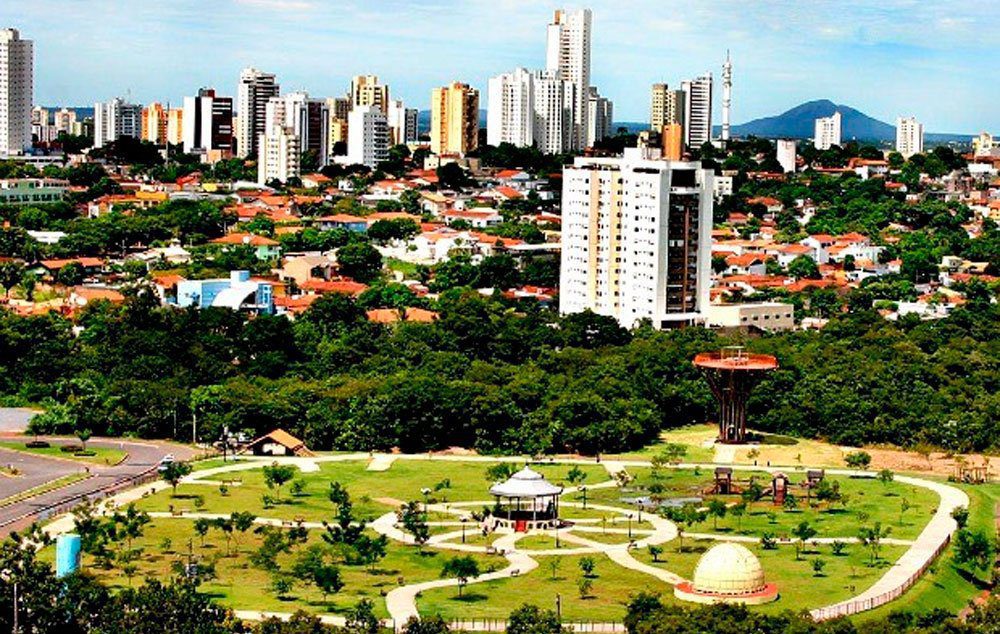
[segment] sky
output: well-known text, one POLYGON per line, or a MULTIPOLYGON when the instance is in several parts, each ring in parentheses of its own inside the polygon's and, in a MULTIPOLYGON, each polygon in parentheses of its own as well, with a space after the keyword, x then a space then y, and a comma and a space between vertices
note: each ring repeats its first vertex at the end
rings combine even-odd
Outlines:
POLYGON ((734 63, 733 124, 777 114, 808 100, 827 98, 893 124, 897 115, 915 115, 929 132, 974 133, 987 129, 1000 135, 1000 81, 996 81, 996 26, 1000 21, 1000 3, 947 0, 603 0, 568 5, 538 0, 10 0, 0 11, 0 26, 14 26, 35 43, 35 103, 84 107, 120 94, 141 102, 177 102, 204 85, 234 96, 240 68, 252 66, 277 74, 283 91, 305 90, 314 96, 344 95, 353 74, 377 74, 408 107, 429 108, 431 88, 457 80, 479 87, 485 109, 487 78, 518 67, 539 68, 544 64, 545 28, 555 8, 590 8, 593 12, 592 84, 615 102, 615 121, 645 121, 648 117, 650 84, 659 81, 674 85, 710 70, 716 78, 716 124, 719 117, 721 65, 729 48, 734 63))

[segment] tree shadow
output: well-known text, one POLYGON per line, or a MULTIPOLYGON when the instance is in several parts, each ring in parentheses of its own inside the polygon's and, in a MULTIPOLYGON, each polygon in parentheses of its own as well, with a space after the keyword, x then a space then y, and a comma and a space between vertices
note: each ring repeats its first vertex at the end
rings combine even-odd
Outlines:
POLYGON ((460 597, 456 595, 452 596, 450 600, 466 603, 477 603, 488 600, 488 596, 484 594, 466 592, 460 597))

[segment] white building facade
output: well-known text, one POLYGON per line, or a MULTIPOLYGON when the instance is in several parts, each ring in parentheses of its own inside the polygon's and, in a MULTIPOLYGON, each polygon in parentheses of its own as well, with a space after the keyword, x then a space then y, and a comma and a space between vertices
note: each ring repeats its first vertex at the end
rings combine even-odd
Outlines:
POLYGON ((592 144, 612 136, 613 114, 613 104, 611 100, 600 95, 596 87, 591 86, 588 102, 588 136, 592 144))
POLYGON ((33 41, 21 39, 18 29, 0 29, 0 155, 16 155, 21 154, 32 146, 31 121, 33 99, 33 41))
POLYGON ((902 155, 907 159, 915 154, 923 153, 924 147, 924 126, 914 117, 898 117, 896 123, 896 151, 902 155))
POLYGON ((838 111, 827 117, 823 117, 815 119, 814 144, 815 149, 824 150, 830 149, 833 146, 839 146, 842 140, 841 129, 841 115, 838 111))
POLYGON ((328 165, 332 149, 329 144, 331 120, 327 101, 323 99, 310 98, 306 92, 296 92, 269 99, 265 107, 264 128, 268 130, 278 127, 291 128, 294 135, 298 137, 301 151, 314 153, 318 159, 320 167, 328 165))
POLYGON ((713 190, 713 174, 695 162, 672 162, 641 157, 641 150, 631 150, 621 159, 577 158, 573 166, 564 169, 560 287, 560 312, 569 314, 586 310, 615 318, 622 326, 630 328, 647 319, 657 328, 667 328, 701 321, 709 300, 713 190))
POLYGON ((785 173, 792 173, 796 171, 796 153, 797 155, 796 143, 794 140, 786 139, 778 139, 776 143, 776 159, 785 173))
POLYGON ((143 106, 139 104, 130 104, 118 97, 108 102, 94 104, 94 147, 99 148, 122 137, 140 138, 142 126, 142 116, 143 106))
POLYGON ((273 180, 277 180, 285 184, 290 178, 300 177, 300 161, 301 149, 300 140, 289 127, 275 126, 266 133, 261 135, 258 140, 258 184, 263 185, 273 180))
POLYGON ((417 127, 418 109, 407 109, 402 99, 389 100, 387 111, 387 121, 390 137, 390 145, 394 145, 416 143, 418 139, 417 127))
POLYGON ((388 159, 389 141, 389 134, 386 115, 378 106, 354 106, 348 117, 348 144, 347 163, 352 164, 361 164, 374 169, 380 163, 388 159))
POLYGON ((265 120, 266 106, 269 99, 280 95, 280 87, 274 74, 264 72, 252 67, 242 69, 240 74, 237 92, 237 111, 239 116, 236 128, 236 137, 237 155, 242 158, 257 155, 257 145, 259 138, 266 130, 265 120))
POLYGON ((590 90, 592 12, 588 9, 573 11, 557 10, 547 29, 546 70, 552 73, 558 73, 561 78, 572 82, 574 87, 573 104, 573 119, 570 134, 571 149, 582 150, 589 146, 591 142, 588 136, 588 105, 590 90))
POLYGON ((685 113, 684 132, 686 145, 693 149, 699 149, 704 143, 712 141, 712 106, 713 81, 712 74, 709 73, 695 79, 682 82, 682 89, 685 94, 685 113))

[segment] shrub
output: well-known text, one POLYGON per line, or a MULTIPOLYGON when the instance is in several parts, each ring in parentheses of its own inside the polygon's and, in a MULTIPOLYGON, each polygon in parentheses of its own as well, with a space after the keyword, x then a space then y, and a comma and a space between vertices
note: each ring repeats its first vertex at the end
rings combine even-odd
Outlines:
POLYGON ((48 448, 51 446, 49 442, 40 440, 36 440, 25 443, 25 447, 29 449, 37 449, 48 448))
POLYGON ((75 454, 83 451, 83 446, 76 444, 66 444, 60 446, 60 451, 66 453, 71 453, 75 454))

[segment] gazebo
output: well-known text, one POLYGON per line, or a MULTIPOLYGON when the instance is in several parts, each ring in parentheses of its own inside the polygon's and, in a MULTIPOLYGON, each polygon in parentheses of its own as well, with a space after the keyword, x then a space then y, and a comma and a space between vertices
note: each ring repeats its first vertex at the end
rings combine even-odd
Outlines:
POLYGON ((496 499, 496 506, 493 516, 495 528, 506 528, 521 532, 538 529, 554 528, 559 526, 559 499, 564 489, 550 483, 540 474, 526 466, 509 478, 506 482, 495 484, 489 491, 496 499))

